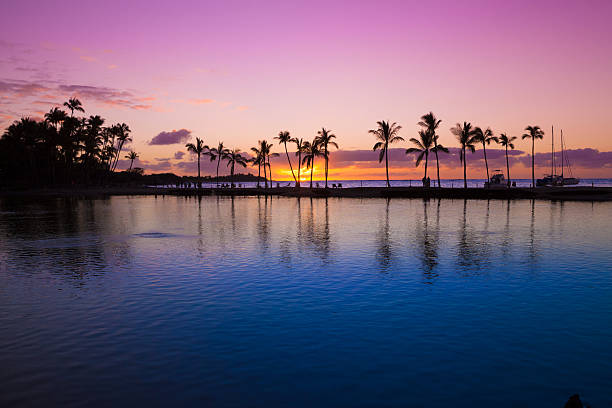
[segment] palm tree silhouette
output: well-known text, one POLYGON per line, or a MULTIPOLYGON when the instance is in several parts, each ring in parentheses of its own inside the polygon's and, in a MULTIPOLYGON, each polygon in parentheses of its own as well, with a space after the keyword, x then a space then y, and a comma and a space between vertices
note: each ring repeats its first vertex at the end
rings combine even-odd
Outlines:
MULTIPOLYGON (((271 172, 271 167, 269 164, 269 159, 271 148, 274 145, 269 143, 265 140, 261 140, 260 143, 260 147, 259 149, 261 153, 262 158, 262 162, 264 169, 264 178, 265 188, 269 188, 268 187, 267 167, 271 172)), ((270 186, 272 186, 272 178, 270 172, 270 186)))
POLYGON ((234 169, 236 164, 246 168, 247 163, 247 159, 240 154, 240 149, 233 149, 227 154, 228 166, 231 166, 231 187, 234 188, 234 169))
POLYGON ((535 167, 534 153, 535 139, 543 139, 544 131, 538 126, 528 126, 524 129, 529 133, 522 134, 522 139, 530 138, 532 141, 532 188, 535 188, 535 172, 534 165, 535 167))
POLYGON ((219 142, 217 147, 208 149, 208 153, 211 157, 211 161, 217 159, 216 176, 216 187, 219 188, 219 166, 221 161, 227 159, 229 153, 229 149, 225 148, 223 142, 219 142))
POLYGON ((84 173, 86 181, 90 183, 90 171, 95 160, 100 157, 102 152, 100 148, 102 144, 102 127, 105 120, 98 115, 93 115, 84 121, 85 125, 81 140, 83 144, 81 147, 83 153, 81 157, 85 172, 84 173))
POLYGON ((487 181, 490 181, 489 171, 487 158, 486 151, 486 146, 492 142, 499 143, 498 138, 494 136, 492 130, 489 128, 483 131, 479 126, 474 129, 474 141, 482 143, 483 147, 483 151, 485 162, 487 178, 487 181))
POLYGON ((67 107, 71 112, 71 118, 73 115, 75 110, 77 111, 84 112, 84 110, 82 106, 82 104, 78 99, 73 97, 68 100, 68 101, 63 103, 63 106, 67 107))
POLYGON ((117 152, 114 165, 112 171, 116 171, 115 170, 117 166, 121 151, 125 142, 130 142, 133 140, 129 136, 130 130, 127 124, 121 123, 122 124, 117 124, 112 127, 112 131, 115 133, 118 144, 117 152))
POLYGON ((451 128, 451 132, 456 136, 461 146, 460 156, 460 160, 463 164, 464 184, 464 188, 467 188, 466 155, 466 150, 470 150, 473 154, 475 150, 474 142, 475 143, 474 137, 475 133, 472 127, 471 123, 465 122, 463 124, 457 123, 455 127, 451 128))
POLYGON ((267 157, 267 163, 270 181, 270 187, 272 187, 273 178, 272 175, 271 165, 270 158, 273 157, 277 157, 281 155, 278 153, 271 153, 270 150, 273 145, 271 143, 269 146, 267 157))
POLYGON ((390 125, 388 121, 377 121, 378 128, 369 130, 369 133, 374 135, 378 141, 373 147, 373 151, 380 150, 379 163, 385 158, 387 187, 390 187, 388 165, 388 145, 394 143, 405 140, 401 137, 397 135, 402 127, 394 122, 390 125))
POLYGON ((130 166, 128 171, 131 171, 132 169, 133 163, 139 156, 135 151, 131 151, 127 154, 129 155, 124 156, 125 158, 130 160, 130 166))
POLYGON ((64 111, 56 107, 55 107, 45 114, 45 120, 49 123, 55 126, 56 131, 59 131, 59 125, 66 119, 67 115, 64 111))
POLYGON ((295 155, 298 156, 298 160, 297 177, 296 187, 300 187, 300 175, 302 163, 301 156, 304 151, 304 146, 306 142, 301 138, 300 139, 296 138, 291 139, 296 145, 297 149, 295 155))
POLYGON ((508 148, 513 149, 515 148, 515 146, 512 142, 518 138, 515 136, 508 137, 506 134, 502 133, 499 138, 499 142, 501 145, 505 147, 505 152, 507 168, 507 174, 508 178, 507 183, 508 187, 510 187, 511 183, 509 167, 508 150, 508 148))
POLYGON ((317 140, 318 144, 322 147, 322 155, 325 159, 325 188, 328 188, 328 164, 329 156, 328 145, 334 146, 337 150, 338 148, 337 143, 333 141, 336 137, 331 131, 324 128, 317 132, 318 136, 317 135, 317 140))
POLYGON ((318 156, 322 156, 322 151, 320 150, 320 146, 316 138, 311 142, 306 141, 303 145, 303 149, 305 154, 302 160, 302 164, 306 163, 306 169, 310 168, 311 172, 310 179, 310 188, 312 189, 313 174, 315 158, 318 156))
POLYGON ((432 135, 429 131, 425 130, 419 130, 419 135, 421 140, 414 138, 410 138, 410 142, 411 142, 417 146, 406 149, 406 154, 419 153, 416 160, 415 167, 418 167, 422 160, 425 158, 424 175, 423 179, 424 187, 426 182, 427 176, 428 156, 433 144, 433 139, 432 135))
POLYGON ((287 143, 293 140, 290 136, 290 133, 287 131, 281 131, 275 139, 280 140, 278 141, 284 145, 284 146, 287 158, 293 178, 296 183, 297 187, 298 183, 292 167, 292 164, 290 158, 288 154, 287 143))
POLYGON ((253 147, 252 146, 250 150, 254 153, 254 157, 250 160, 253 166, 258 165, 258 169, 257 188, 260 188, 260 178, 261 172, 262 156, 260 148, 261 144, 261 140, 257 142, 259 147, 253 147))
POLYGON ((200 160, 201 156, 207 148, 203 143, 203 140, 197 137, 196 138, 196 143, 189 143, 184 146, 189 150, 187 151, 197 155, 198 177, 198 188, 201 188, 201 181, 200 164, 200 160))
POLYGON ((448 149, 438 143, 439 136, 435 133, 440 124, 442 120, 438 120, 433 113, 434 112, 430 112, 420 117, 422 118, 418 123, 418 125, 426 129, 432 136, 434 147, 430 150, 435 153, 436 159, 437 176, 438 182, 438 186, 440 189, 441 185, 439 167, 439 161, 438 152, 449 153, 448 149))

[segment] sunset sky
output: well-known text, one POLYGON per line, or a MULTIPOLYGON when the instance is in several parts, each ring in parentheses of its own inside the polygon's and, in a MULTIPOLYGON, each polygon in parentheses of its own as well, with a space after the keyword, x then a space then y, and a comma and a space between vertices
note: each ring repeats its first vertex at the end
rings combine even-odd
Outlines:
MULTIPOLYGON (((419 116, 432 110, 441 120, 440 141, 447 147, 459 146, 448 129, 462 120, 520 137, 526 125, 539 125, 547 134, 536 146, 538 163, 548 167, 551 125, 564 132, 576 175, 583 177, 612 177, 612 135, 610 129, 612 82, 612 1, 459 1, 444 0, 432 2, 388 1, 129 1, 4 1, 0 18, 0 128, 23 116, 39 117, 73 95, 82 101, 87 113, 104 116, 109 124, 125 121, 132 130, 132 148, 142 156, 139 163, 148 173, 172 171, 178 174, 195 174, 195 163, 183 146, 197 136, 212 146, 222 139, 227 147, 247 150, 262 138, 275 143, 275 151, 285 153, 273 139, 281 129, 310 140, 322 126, 334 130, 341 151, 332 153, 330 178, 384 179, 384 170, 371 150, 374 140, 367 132, 380 120, 396 121, 403 126, 401 134, 406 140, 417 135, 419 116)), ((421 178, 423 169, 414 167, 414 158, 402 152, 411 145, 405 141, 392 152, 391 178, 421 178)), ((514 176, 530 176, 529 141, 517 141, 512 159, 514 176)), ((455 151, 441 158, 443 179, 462 175, 455 151)), ((480 153, 468 157, 469 177, 483 178, 480 153)), ((290 179, 284 155, 272 162, 275 178, 290 179)), ((505 164, 502 151, 491 147, 492 168, 505 164)), ((541 167, 536 174, 541 175, 548 168, 541 167)), ((207 163, 204 174, 213 171, 207 163)))

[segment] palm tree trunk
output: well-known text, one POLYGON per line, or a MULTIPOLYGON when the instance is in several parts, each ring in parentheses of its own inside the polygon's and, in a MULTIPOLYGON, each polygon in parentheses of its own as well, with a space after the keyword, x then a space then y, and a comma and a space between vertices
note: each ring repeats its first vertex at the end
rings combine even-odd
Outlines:
POLYGON ((200 161, 200 153, 198 153, 198 188, 201 188, 202 182, 201 184, 200 161))
POLYGON ((216 170, 216 186, 218 189, 219 185, 219 167, 221 158, 221 154, 219 154, 217 167, 216 170))
POLYGON ((328 156, 327 143, 325 146, 325 187, 327 190, 328 186, 328 156))
POLYGON ((312 158, 312 162, 310 162, 310 188, 312 188, 312 174, 314 171, 314 166, 315 156, 313 153, 312 158))
POLYGON ((310 187, 312 190, 313 176, 314 164, 315 160, 315 156, 313 154, 311 165, 311 172, 310 183, 310 187))
POLYGON ((490 181, 489 174, 488 163, 486 153, 486 148, 484 140, 483 142, 483 150, 485 162, 486 167, 487 179, 488 183, 490 181))
POLYGON ((505 151, 506 155, 507 171, 507 173, 508 179, 507 184, 509 188, 511 184, 509 168, 508 152, 508 148, 507 144, 505 148, 506 152, 505 151))
POLYGON ((232 161, 231 172, 231 178, 230 176, 231 182, 231 188, 234 188, 234 167, 235 163, 233 162, 232 161))
POLYGON ((263 157, 264 161, 263 165, 264 173, 264 186, 267 190, 268 186, 266 164, 265 156, 263 157))
POLYGON ((535 163, 534 158, 534 150, 535 138, 532 137, 532 188, 535 188, 535 172, 534 167, 535 163))
POLYGON ((133 159, 132 159, 130 164, 129 171, 133 170, 132 169, 133 163, 133 159))
POLYGON ((258 175, 257 184, 257 188, 260 188, 260 181, 261 167, 261 163, 259 160, 258 167, 258 175))
POLYGON ((288 154, 288 152, 286 143, 285 141, 284 145, 288 162, 290 166, 290 169, 292 173, 292 175, 297 186, 297 180, 293 170, 290 158, 288 154))
POLYGON ((268 167, 270 179, 270 186, 272 189, 273 185, 272 173, 271 169, 270 156, 268 156, 268 167))
POLYGON ((388 164, 388 144, 385 144, 385 157, 386 171, 386 175, 387 187, 390 187, 389 177, 388 164))
POLYGON ((438 149, 436 138, 434 138, 435 151, 436 161, 437 173, 438 185, 439 189, 441 186, 439 168, 438 149))
POLYGON ((300 179, 301 161, 301 151, 298 151, 298 176, 297 178, 296 187, 300 187, 300 179))
POLYGON ((468 189, 467 188, 467 182, 466 163, 466 152, 465 145, 462 149, 463 162, 464 184, 464 188, 468 189))
POLYGON ((425 159, 426 159, 425 163, 424 180, 428 179, 427 178, 428 159, 428 150, 426 150, 425 159))

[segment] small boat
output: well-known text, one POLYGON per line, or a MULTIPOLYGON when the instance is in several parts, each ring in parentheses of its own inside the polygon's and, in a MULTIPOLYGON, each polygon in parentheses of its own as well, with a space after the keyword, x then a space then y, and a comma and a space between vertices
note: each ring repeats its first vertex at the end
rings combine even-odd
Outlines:
POLYGON ((548 186, 561 185, 562 181, 562 176, 556 175, 552 174, 554 175, 546 175, 541 179, 537 179, 536 182, 536 186, 548 186))
POLYGON ((493 174, 488 182, 485 182, 485 188, 506 188, 507 186, 503 172, 500 170, 495 170, 494 169, 493 174))

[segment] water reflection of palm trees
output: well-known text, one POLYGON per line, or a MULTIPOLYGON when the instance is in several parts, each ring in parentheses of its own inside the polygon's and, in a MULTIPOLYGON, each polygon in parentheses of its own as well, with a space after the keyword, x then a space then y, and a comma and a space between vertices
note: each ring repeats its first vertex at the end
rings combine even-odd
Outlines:
POLYGON ((380 222, 379 230, 377 236, 377 248, 376 257, 379 263, 382 272, 388 272, 391 266, 393 258, 393 252, 392 243, 390 235, 389 213, 390 199, 386 197, 385 210, 382 222, 380 222))
POLYGON ((307 249, 309 253, 319 257, 324 261, 328 261, 331 250, 331 236, 329 222, 329 199, 325 198, 320 200, 311 197, 306 212, 302 215, 302 208, 300 198, 298 202, 297 249, 299 253, 307 249), (315 207, 322 202, 324 203, 324 216, 322 217, 315 214, 315 207), (302 220, 305 214, 305 223, 302 220), (322 218, 322 222, 316 222, 322 218))
POLYGON ((459 233, 459 239, 457 255, 458 264, 460 268, 459 273, 467 276, 477 274, 484 269, 485 265, 489 260, 490 256, 490 246, 488 242, 488 228, 489 210, 485 214, 485 227, 480 237, 469 224, 467 214, 467 198, 463 202, 463 207, 462 216, 459 233))
POLYGON ((437 200, 435 222, 432 227, 429 217, 429 208, 431 205, 429 199, 423 199, 423 219, 417 232, 418 255, 421 260, 423 275, 425 279, 425 283, 431 284, 438 276, 437 267, 438 263, 439 231, 440 205, 440 199, 437 200))
POLYGON ((535 200, 531 200, 531 205, 530 214, 531 212, 530 221, 528 252, 529 259, 532 263, 536 261, 538 251, 537 248, 535 229, 535 200))
POLYGON ((258 206, 257 229, 257 234, 259 238, 259 242, 261 243, 261 249, 263 254, 267 254, 270 249, 270 211, 272 198, 266 195, 262 197, 260 196, 257 197, 258 206), (270 209, 269 207, 268 200, 270 200, 270 209), (263 201, 263 209, 262 206, 262 199, 263 201))

